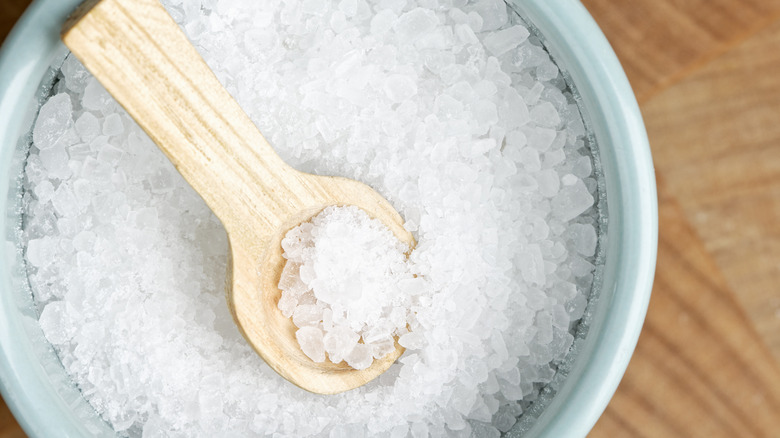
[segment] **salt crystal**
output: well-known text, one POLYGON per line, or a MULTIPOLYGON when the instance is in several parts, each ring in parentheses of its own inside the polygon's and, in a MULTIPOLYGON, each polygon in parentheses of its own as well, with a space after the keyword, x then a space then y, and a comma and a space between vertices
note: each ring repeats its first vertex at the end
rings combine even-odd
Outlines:
POLYGON ((565 307, 570 316, 570 320, 577 320, 581 318, 585 310, 587 305, 587 301, 585 297, 579 295, 567 303, 565 307))
POLYGON ((25 175, 27 179, 31 184, 35 184, 43 180, 47 177, 46 174, 46 170, 44 169, 39 156, 33 154, 28 157, 26 164, 25 171, 25 175))
POLYGON ((428 282, 422 277, 417 277, 413 278, 403 279, 398 282, 398 287, 402 290, 404 294, 411 296, 419 295, 425 293, 429 288, 428 282))
POLYGON ((341 0, 338 4, 338 9, 348 17, 354 16, 357 12, 358 6, 358 2, 355 0, 341 0))
POLYGON ((463 110, 463 103, 448 95, 441 95, 436 98, 434 109, 435 112, 442 120, 459 118, 463 110))
POLYGON ((481 32, 483 28, 484 20, 480 14, 476 11, 472 11, 467 14, 467 20, 466 22, 469 26, 474 32, 481 32))
POLYGON ((298 296, 311 289, 300 278, 299 270, 301 265, 290 262, 286 262, 280 277, 279 288, 287 293, 283 295, 298 296))
POLYGON ((412 424, 410 432, 413 438, 425 438, 429 437, 429 430, 427 424, 421 422, 417 422, 412 424))
POLYGON ((572 174, 566 174, 561 177, 561 183, 565 186, 571 186, 577 183, 578 179, 577 177, 572 174))
POLYGON ((556 327, 563 330, 568 331, 569 329, 570 318, 568 314, 563 305, 557 303, 552 309, 552 324, 556 327))
POLYGON ((372 350, 371 350, 373 358, 378 359, 382 358, 396 349, 394 340, 388 337, 382 340, 376 341, 369 344, 372 350))
POLYGON ((479 42, 479 40, 474 31, 468 24, 460 24, 454 27, 454 33, 460 42, 464 44, 475 44, 479 42))
POLYGON ((539 172, 536 176, 540 193, 543 196, 550 198, 554 197, 560 191, 560 178, 556 171, 552 169, 546 169, 539 172))
POLYGON ((422 36, 426 33, 432 31, 438 23, 438 19, 433 11, 421 8, 416 8, 401 15, 394 25, 394 29, 399 38, 403 41, 408 42, 412 42, 422 36))
POLYGON ((398 17, 392 10, 386 9, 380 11, 376 14, 375 14, 371 20, 370 27, 371 34, 378 36, 382 36, 391 30, 398 17))
POLYGON ((598 241, 595 229, 592 225, 584 224, 572 224, 569 229, 569 233, 576 249, 579 253, 585 256, 594 256, 596 247, 598 241))
POLYGON ((73 246, 76 251, 82 251, 91 252, 95 244, 95 233, 86 230, 79 233, 74 237, 73 242, 73 246))
POLYGON ((34 192, 39 201, 43 203, 48 202, 52 197, 54 192, 54 188, 52 184, 49 180, 44 180, 35 187, 34 192))
POLYGON ((489 34, 484 40, 485 47, 495 56, 499 56, 518 46, 527 39, 530 34, 526 28, 520 25, 517 25, 512 27, 489 34))
POLYGON ((500 109, 500 114, 505 120, 507 129, 514 129, 526 125, 530 120, 530 113, 526 104, 515 90, 509 89, 503 98, 502 105, 500 109))
POLYGON ((331 28, 334 32, 339 33, 343 32, 350 27, 346 17, 343 12, 339 11, 335 11, 331 16, 329 24, 331 28))
POLYGON ((67 151, 63 147, 60 146, 40 151, 39 156, 43 167, 47 170, 50 177, 60 179, 65 179, 72 173, 68 165, 69 159, 67 151))
MULTIPOLYGON (((532 172, 537 172, 541 170, 541 163, 539 153, 536 149, 529 147, 524 147, 519 153, 518 158, 519 156, 520 161, 526 170, 532 172)), ((524 140, 525 138, 524 134, 523 136, 524 140)))
POLYGON ((539 245, 534 244, 532 245, 528 245, 526 252, 519 256, 523 278, 529 283, 537 285, 544 285, 546 276, 544 266, 544 260, 539 245))
POLYGON ((328 9, 328 3, 316 0, 303 0, 302 3, 301 8, 304 13, 319 16, 324 16, 328 9))
POLYGON ((291 294, 281 296, 278 302, 277 306, 283 315, 288 318, 292 317, 293 314, 298 305, 298 297, 291 294))
POLYGON ((472 407, 471 411, 468 416, 469 419, 475 420, 479 422, 490 422, 492 418, 492 414, 490 411, 490 409, 485 401, 482 397, 477 397, 475 404, 472 407))
POLYGON ((66 85, 69 90, 75 93, 82 93, 90 76, 89 72, 86 69, 76 57, 75 55, 69 54, 64 61, 61 68, 66 85))
POLYGON ((322 309, 314 305, 302 305, 296 307, 292 316, 294 324, 298 327, 315 326, 321 322, 322 318, 322 309))
MULTIPOLYGON (((548 56, 544 49, 533 44, 522 44, 517 50, 513 51, 513 66, 520 70, 532 68, 536 67, 545 61, 548 56)), ((542 92, 545 88, 544 83, 538 82, 532 86, 529 91, 526 87, 526 91, 524 94, 528 95, 531 100, 535 104, 540 97, 542 92)))
POLYGON ((345 360, 350 367, 359 370, 363 370, 367 368, 372 364, 374 359, 372 355, 372 351, 370 346, 358 342, 354 347, 350 353, 345 356, 345 360))
POLYGON ((326 350, 331 361, 338 364, 344 357, 350 353, 357 343, 360 338, 358 334, 345 327, 337 326, 325 334, 323 338, 323 342, 326 350))
POLYGON ((116 166, 124 154, 123 150, 114 146, 107 144, 102 146, 97 156, 97 160, 105 163, 113 167, 116 166))
POLYGON ((104 111, 111 101, 110 95, 97 80, 93 78, 94 79, 89 80, 86 86, 82 101, 82 104, 86 109, 94 111, 104 111))
POLYGON ((399 338, 399 344, 405 348, 412 349, 417 349, 421 348, 424 344, 424 339, 419 333, 413 332, 405 334, 399 338))
POLYGON ((53 148, 65 135, 72 125, 72 104, 69 94, 62 93, 50 98, 40 109, 33 131, 33 141, 37 148, 42 151, 53 148))
POLYGON ((75 332, 75 327, 70 323, 70 319, 73 315, 71 306, 67 303, 63 301, 55 301, 46 305, 41 313, 39 320, 41 328, 47 340, 55 345, 63 344, 69 341, 73 336, 75 332))
POLYGON ((543 102, 538 105, 534 106, 530 111, 531 120, 541 126, 554 128, 561 124, 561 119, 555 107, 549 102, 543 102))
POLYGON ((70 187, 66 184, 60 184, 52 197, 52 203, 55 210, 60 217, 72 217, 77 215, 79 211, 76 199, 70 187))
POLYGON ((106 182, 110 180, 112 173, 111 166, 109 163, 95 159, 91 157, 86 157, 81 169, 80 176, 86 179, 97 182, 106 182))
POLYGON ((492 125, 498 122, 498 115, 496 107, 492 102, 485 100, 481 100, 474 105, 474 111, 478 124, 492 125))
POLYGON ((577 159, 574 163, 572 169, 572 173, 576 176, 580 178, 585 178, 591 175, 593 171, 590 157, 584 156, 577 159))
POLYGON ((89 144, 84 143, 80 143, 69 147, 68 150, 68 155, 71 160, 79 160, 84 161, 82 160, 93 153, 89 144))
POLYGON ((89 142, 91 141, 100 134, 100 124, 98 119, 91 112, 85 112, 75 121, 75 128, 83 142, 89 142))
POLYGON ((152 206, 148 208, 143 208, 138 211, 136 215, 136 224, 138 228, 149 228, 154 229, 158 227, 159 221, 158 214, 158 210, 152 206))
POLYGON ((114 113, 109 115, 105 118, 103 123, 102 134, 106 136, 115 136, 123 133, 124 129, 124 125, 122 121, 122 117, 118 114, 114 113))
POLYGON ((416 83, 413 78, 405 75, 392 75, 385 80, 384 89, 385 93, 390 100, 397 103, 409 99, 417 93, 417 88, 416 83))
POLYGON ((516 417, 513 413, 508 410, 501 410, 498 414, 493 420, 493 424, 499 431, 504 433, 508 432, 517 421, 516 417))
POLYGON ((554 167, 564 162, 566 158, 566 152, 560 148, 564 145, 559 140, 563 137, 559 132, 553 141, 552 145, 550 150, 545 151, 544 156, 543 163, 544 167, 554 167))
POLYGON ((296 330, 296 338, 304 353, 314 361, 320 363, 325 361, 325 350, 323 342, 323 333, 319 328, 313 327, 304 327, 296 330))
POLYGON ((587 189, 585 185, 582 181, 578 181, 575 185, 564 187, 561 191, 561 195, 552 200, 551 205, 554 213, 563 221, 568 221, 573 219, 583 213, 593 205, 594 199, 587 189))
POLYGON ((40 239, 33 239, 29 241, 26 252, 26 256, 29 263, 36 267, 45 267, 54 262, 54 258, 56 254, 57 243, 49 238, 42 238, 40 239))
POLYGON ((538 329, 537 336, 537 341, 542 345, 546 345, 552 342, 553 337, 552 322, 552 318, 549 312, 544 311, 537 314, 535 325, 538 329))
POLYGON ((480 31, 492 31, 500 28, 508 21, 507 4, 500 0, 478 0, 472 7, 477 14, 484 20, 482 26, 478 29, 474 29, 480 31))
POLYGON ((537 78, 542 81, 550 81, 554 79, 558 76, 559 72, 558 68, 555 64, 548 60, 547 60, 537 67, 536 72, 537 78))
POLYGON ((158 194, 162 194, 167 193, 174 189, 174 178, 171 172, 167 168, 159 167, 148 177, 148 179, 152 192, 158 194))
POLYGON ((466 415, 469 413, 476 400, 477 394, 464 386, 460 385, 456 385, 448 404, 461 414, 466 415))

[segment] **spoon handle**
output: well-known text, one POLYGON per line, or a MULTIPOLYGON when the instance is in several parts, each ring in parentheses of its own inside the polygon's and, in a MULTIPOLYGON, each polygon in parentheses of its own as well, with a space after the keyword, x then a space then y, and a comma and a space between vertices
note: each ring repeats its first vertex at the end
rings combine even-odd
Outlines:
POLYGON ((75 55, 129 113, 168 157, 188 182, 202 197, 224 224, 229 233, 238 231, 244 237, 262 240, 275 231, 296 207, 290 204, 294 194, 307 191, 305 175, 291 168, 281 160, 256 127, 224 87, 158 0, 100 0, 83 3, 65 24, 61 38, 75 55))

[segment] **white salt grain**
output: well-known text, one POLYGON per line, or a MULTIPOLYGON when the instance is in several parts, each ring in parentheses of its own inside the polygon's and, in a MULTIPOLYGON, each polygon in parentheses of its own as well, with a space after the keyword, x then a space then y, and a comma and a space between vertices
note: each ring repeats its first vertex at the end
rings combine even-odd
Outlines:
POLYGON ((361 227, 365 221, 344 217, 329 224, 306 224, 282 246, 290 259, 281 280, 280 312, 300 326, 296 334, 303 353, 319 361, 343 361, 360 369, 394 351, 396 338, 407 349, 402 358, 374 382, 348 393, 325 397, 304 393, 269 369, 236 331, 222 294, 228 247, 223 227, 155 146, 73 56, 65 57, 55 94, 43 106, 33 128, 33 143, 25 170, 25 254, 31 287, 41 310, 40 325, 83 395, 109 424, 126 436, 495 436, 512 427, 556 377, 556 368, 573 343, 572 330, 585 312, 599 230, 595 226, 593 164, 585 149, 585 127, 555 64, 501 0, 454 2, 388 0, 270 1, 260 8, 250 0, 163 0, 211 67, 283 158, 302 171, 357 179, 372 186, 392 203, 415 234, 417 246, 409 255, 361 227))
POLYGON ((360 337, 357 333, 344 326, 335 326, 326 333, 323 337, 323 343, 326 351, 331 362, 338 363, 342 361, 355 347, 360 337))
POLYGON ((591 256, 595 254, 596 247, 598 240, 596 232, 592 225, 584 224, 571 224, 569 230, 574 245, 577 252, 585 256, 591 256))
POLYGON ((531 109, 530 114, 531 119, 539 125, 554 128, 558 126, 561 122, 558 112, 550 102, 543 102, 531 109))
POLYGON ((495 56, 499 56, 518 46, 521 43, 527 39, 530 34, 526 28, 520 25, 518 25, 492 33, 485 37, 484 43, 489 52, 495 56))
POLYGON ((102 133, 106 136, 113 136, 121 134, 124 130, 124 126, 120 115, 115 113, 116 114, 111 114, 106 117, 103 123, 103 128, 102 133))
POLYGON ((75 328, 71 323, 69 314, 70 304, 63 301, 54 301, 45 306, 41 312, 39 322, 47 340, 54 345, 60 345, 69 341, 74 334, 75 328))
POLYGON ((344 358, 348 365, 353 368, 359 370, 363 370, 369 367, 373 362, 374 358, 372 355, 372 351, 371 346, 361 343, 357 343, 352 350, 344 358))
POLYGON ((89 142, 91 141, 100 134, 100 127, 99 120, 91 112, 85 112, 75 121, 75 128, 83 142, 89 142))
POLYGON ((79 212, 73 192, 67 184, 61 184, 54 193, 52 197, 52 202, 55 212, 61 217, 75 217, 79 212))
POLYGON ((507 4, 502 0, 478 0, 472 7, 475 13, 481 18, 482 24, 476 31, 491 31, 499 29, 507 23, 508 19, 507 4))
POLYGON ((37 198, 40 202, 45 203, 49 201, 52 197, 54 192, 54 187, 49 180, 42 181, 35 187, 34 192, 37 198))
POLYGON ((391 75, 385 81, 384 88, 386 96, 393 102, 398 103, 409 99, 417 93, 417 87, 415 79, 405 75, 391 75))
POLYGON ((79 251, 85 251, 89 252, 94 248, 95 240, 95 235, 93 232, 84 230, 86 231, 82 231, 75 236, 72 243, 74 250, 79 251))
POLYGON ((106 111, 112 100, 108 93, 96 79, 92 78, 87 83, 82 99, 82 104, 86 109, 98 111, 102 110, 106 111))
POLYGON ((323 331, 316 327, 303 327, 296 331, 296 338, 304 353, 315 362, 325 362, 325 350, 323 340, 323 331))
POLYGON ((593 205, 594 199, 587 189, 584 183, 580 180, 574 185, 564 187, 561 191, 561 196, 554 198, 551 204, 554 214, 563 221, 570 221, 583 213, 593 205))
POLYGON ((68 165, 68 155, 66 150, 60 145, 40 151, 39 155, 41 163, 48 173, 49 177, 63 180, 71 175, 71 170, 68 165))
POLYGON ((435 13, 430 10, 422 8, 416 8, 401 15, 394 25, 394 29, 399 38, 403 41, 409 43, 421 37, 434 29, 438 22, 435 13))
POLYGON ((370 32, 374 35, 380 37, 382 36, 391 30, 398 17, 396 13, 388 9, 380 10, 371 20, 370 25, 370 32))
POLYGON ((56 244, 51 239, 45 238, 40 239, 29 240, 26 252, 26 256, 29 263, 36 267, 44 267, 53 262, 53 259, 56 254, 56 244))
POLYGON ((33 133, 33 140, 36 147, 42 151, 52 148, 63 138, 72 125, 72 103, 69 95, 65 93, 61 93, 50 98, 41 108, 34 126, 33 133))

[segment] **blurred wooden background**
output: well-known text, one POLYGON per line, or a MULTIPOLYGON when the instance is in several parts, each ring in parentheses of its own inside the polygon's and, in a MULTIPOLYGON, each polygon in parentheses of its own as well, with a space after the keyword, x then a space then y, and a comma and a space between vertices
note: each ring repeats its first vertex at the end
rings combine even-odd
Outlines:
MULTIPOLYGON (((592 432, 591 437, 780 437, 780 198, 780 0, 583 0, 613 45, 635 89, 647 126, 659 181, 660 231, 658 269, 647 321, 628 371, 609 407, 592 432)), ((0 41, 4 37, 30 0, 0 0, 0 41)), ((0 402, 0 438, 25 436, 4 405, 0 402)))

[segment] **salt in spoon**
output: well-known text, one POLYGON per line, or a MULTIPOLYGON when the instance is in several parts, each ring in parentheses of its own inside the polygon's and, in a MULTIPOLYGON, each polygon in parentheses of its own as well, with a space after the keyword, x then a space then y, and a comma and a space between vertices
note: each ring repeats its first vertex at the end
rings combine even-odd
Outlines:
POLYGON ((287 231, 311 218, 328 206, 355 205, 382 222, 403 242, 413 247, 415 243, 397 211, 380 195, 367 185, 346 178, 316 176, 297 171, 282 161, 238 104, 225 89, 158 0, 91 0, 82 4, 65 24, 62 34, 63 42, 138 123, 168 157, 189 184, 198 192, 226 228, 229 244, 229 254, 226 291, 228 305, 242 334, 268 365, 290 382, 308 391, 321 394, 333 394, 356 388, 379 376, 404 352, 396 341, 394 352, 376 360, 366 370, 356 370, 343 363, 316 363, 303 353, 295 337, 297 327, 276 308, 281 293, 277 285, 285 262, 280 242, 287 231))

